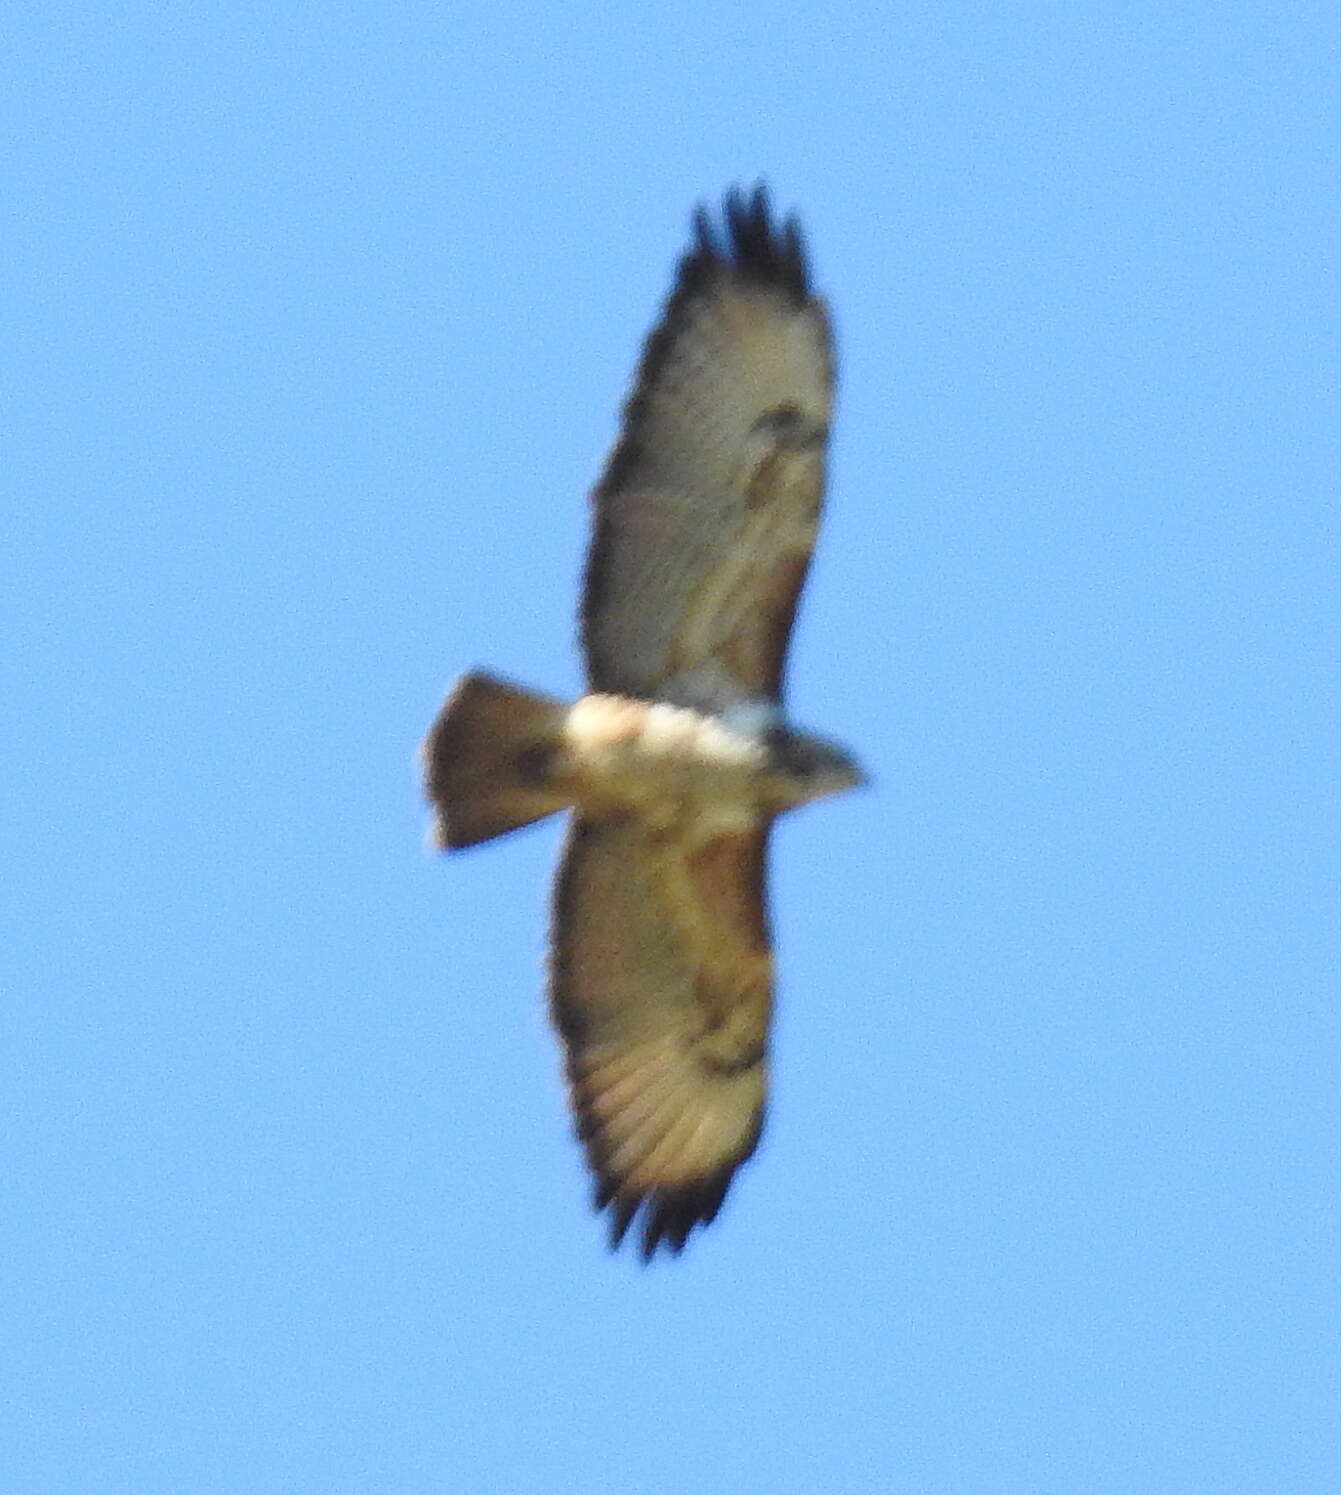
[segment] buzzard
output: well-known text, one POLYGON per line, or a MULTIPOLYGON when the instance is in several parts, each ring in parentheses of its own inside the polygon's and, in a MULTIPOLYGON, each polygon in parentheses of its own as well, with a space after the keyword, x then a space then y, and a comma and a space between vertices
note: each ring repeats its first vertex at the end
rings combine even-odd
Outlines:
POLYGON ((612 1248, 639 1219, 642 1258, 681 1250, 692 1229, 715 1218, 735 1172, 757 1146, 764 1112, 773 982, 764 870, 770 825, 780 813, 863 782, 853 756, 835 744, 791 726, 783 713, 784 664, 790 630, 814 543, 822 501, 833 391, 833 353, 826 305, 812 292, 798 220, 775 221, 764 186, 727 193, 720 221, 700 208, 668 302, 644 349, 619 438, 593 496, 594 527, 580 612, 589 689, 572 705, 477 671, 462 678, 446 701, 422 748, 427 791, 441 848, 467 848, 566 808, 573 812, 555 889, 550 967, 550 1013, 563 1045, 575 1124, 595 1180, 595 1208, 609 1211, 612 1248))

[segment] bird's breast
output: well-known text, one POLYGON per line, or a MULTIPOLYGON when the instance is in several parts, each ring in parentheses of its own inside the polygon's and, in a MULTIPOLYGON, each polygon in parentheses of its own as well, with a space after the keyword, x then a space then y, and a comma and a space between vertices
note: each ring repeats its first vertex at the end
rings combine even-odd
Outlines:
POLYGON ((624 808, 641 814, 654 821, 708 816, 719 829, 741 829, 758 822, 759 780, 769 764, 764 742, 732 728, 719 717, 662 702, 648 702, 607 695, 590 695, 579 700, 569 711, 564 730, 565 751, 561 770, 570 778, 576 801, 591 808, 624 808))

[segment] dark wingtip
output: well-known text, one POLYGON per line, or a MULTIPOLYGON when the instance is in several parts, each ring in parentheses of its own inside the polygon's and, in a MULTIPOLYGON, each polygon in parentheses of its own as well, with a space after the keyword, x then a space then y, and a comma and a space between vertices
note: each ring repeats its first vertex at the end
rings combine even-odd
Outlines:
MULTIPOLYGON (((612 1197, 606 1200, 612 1209, 609 1228, 609 1244, 611 1252, 617 1250, 622 1243, 636 1213, 640 1201, 636 1198, 612 1197)), ((598 1208, 606 1207, 598 1204, 598 1208)))
POLYGON ((761 1106, 740 1146, 715 1169, 686 1184, 644 1190, 629 1186, 610 1166, 609 1158, 579 1090, 575 1090, 578 1135, 582 1139, 594 1180, 592 1204, 597 1214, 608 1210, 609 1250, 618 1250, 637 1221, 641 1228, 637 1252, 646 1264, 660 1251, 678 1257, 694 1231, 715 1221, 739 1168, 753 1156, 763 1135, 766 1114, 761 1106))
POLYGON ((661 1251, 679 1257, 693 1231, 712 1222, 720 1210, 734 1170, 728 1169, 692 1186, 677 1191, 658 1191, 645 1196, 619 1194, 615 1186, 608 1182, 599 1186, 594 1200, 597 1209, 610 1209, 609 1246, 613 1252, 622 1245, 636 1219, 641 1215, 641 1230, 637 1250, 642 1263, 647 1264, 661 1251))
POLYGON ((673 1195, 658 1195, 649 1200, 640 1249, 642 1260, 648 1263, 662 1245, 674 1256, 680 1255, 693 1229, 712 1223, 721 1207, 731 1178, 730 1172, 714 1175, 691 1188, 680 1191, 673 1195))
POLYGON ((800 222, 794 213, 780 222, 775 221, 767 184, 761 180, 748 190, 737 185, 729 189, 724 196, 720 227, 704 205, 697 207, 693 219, 693 246, 681 264, 681 283, 693 283, 714 270, 729 269, 745 280, 782 289, 797 306, 805 303, 811 293, 806 252, 800 222))
POLYGON ((620 1248, 637 1218, 641 1217, 641 1231, 637 1251, 643 1263, 648 1263, 662 1250, 673 1256, 680 1255, 694 1230, 710 1224, 720 1211, 735 1172, 743 1158, 738 1158, 729 1165, 694 1183, 678 1189, 658 1190, 643 1194, 621 1192, 618 1182, 607 1176, 600 1179, 593 1193, 593 1206, 598 1212, 609 1209, 609 1247, 612 1252, 620 1248))

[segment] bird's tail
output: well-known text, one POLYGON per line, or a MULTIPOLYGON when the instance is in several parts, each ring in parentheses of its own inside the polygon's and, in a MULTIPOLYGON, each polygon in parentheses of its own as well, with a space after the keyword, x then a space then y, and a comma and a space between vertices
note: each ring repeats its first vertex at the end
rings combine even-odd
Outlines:
POLYGON ((467 847, 521 827, 563 808, 571 801, 549 783, 549 768, 560 741, 567 710, 562 702, 476 671, 462 678, 446 701, 422 746, 426 796, 436 812, 433 840, 443 849, 467 847))

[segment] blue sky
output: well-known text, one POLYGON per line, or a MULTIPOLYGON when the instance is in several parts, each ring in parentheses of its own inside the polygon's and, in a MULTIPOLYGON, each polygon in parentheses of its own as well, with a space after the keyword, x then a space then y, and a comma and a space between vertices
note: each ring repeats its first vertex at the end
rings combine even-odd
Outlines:
POLYGON ((1338 1482, 1338 956, 1338 48, 1341 24, 1326 5, 538 7, 495 6, 35 7, 7 23, 5 536, 4 991, 0 1488, 31 1495, 83 1492, 893 1492, 1322 1491, 1338 1482), (697 201, 762 174, 802 216, 838 328, 842 380, 829 517, 792 655, 794 713, 859 750, 877 787, 797 815, 776 836, 774 899, 781 968, 775 1099, 765 1143, 716 1224, 670 1264, 606 1256, 569 1126, 540 992, 554 825, 449 862, 426 856, 413 752, 452 677, 482 663, 558 692, 579 686, 572 622, 590 486, 697 201))

